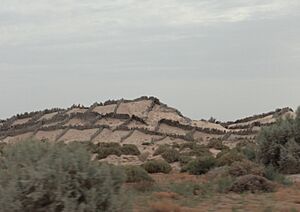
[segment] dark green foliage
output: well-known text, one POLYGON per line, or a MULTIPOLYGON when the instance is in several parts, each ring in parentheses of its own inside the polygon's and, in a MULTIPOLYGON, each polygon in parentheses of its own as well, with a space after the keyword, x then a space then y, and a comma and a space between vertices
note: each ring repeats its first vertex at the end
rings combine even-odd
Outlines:
POLYGON ((168 149, 162 153, 162 157, 169 163, 172 163, 178 161, 180 159, 180 155, 179 151, 178 151, 174 149, 168 149))
POLYGON ((210 169, 214 167, 216 162, 214 157, 210 156, 204 156, 195 159, 187 163, 187 165, 182 168, 182 171, 186 171, 190 173, 191 174, 197 175, 204 174, 210 170, 210 169))
POLYGON ((127 182, 131 183, 136 182, 149 181, 153 181, 153 180, 145 170, 145 169, 139 166, 126 166, 122 167, 124 168, 126 176, 127 176, 126 181, 127 182))
POLYGON ((139 150, 136 145, 132 144, 124 144, 121 149, 122 154, 125 155, 139 155, 141 154, 139 150))
POLYGON ((264 170, 261 166, 255 163, 248 160, 243 160, 241 161, 237 161, 232 163, 228 171, 231 176, 237 177, 250 174, 261 176, 263 176, 264 170))
POLYGON ((207 145, 208 148, 213 148, 218 150, 229 149, 229 147, 225 146, 222 141, 223 140, 217 139, 211 139, 207 145))
POLYGON ((275 184, 263 177, 255 175, 249 174, 251 175, 246 175, 239 177, 235 180, 230 188, 230 191, 241 193, 248 191, 253 192, 251 193, 260 192, 271 192, 275 191, 275 184))
POLYGON ((149 173, 166 173, 166 174, 170 172, 172 169, 172 167, 166 162, 162 160, 153 160, 151 161, 147 161, 147 162, 143 164, 143 168, 149 173))
POLYGON ((234 162, 243 160, 244 158, 245 160, 245 156, 239 152, 235 149, 231 149, 233 150, 224 150, 217 155, 217 166, 221 166, 230 165, 234 162))
POLYGON ((257 140, 258 144, 258 160, 266 166, 272 166, 281 173, 290 174, 300 173, 300 115, 299 113, 300 109, 298 109, 297 115, 296 119, 288 118, 284 120, 280 119, 273 126, 263 128, 257 140))
POLYGON ((62 143, 57 143, 53 144, 36 141, 25 141, 9 145, 4 149, 3 156, 0 163, 0 210, 7 212, 22 211, 27 212, 36 211, 34 212, 53 211, 61 212, 64 211, 86 211, 90 212, 97 211, 128 211, 124 206, 124 198, 121 187, 125 179, 125 176, 121 169, 103 164, 101 165, 95 161, 91 161, 91 156, 82 145, 76 143, 67 145, 62 143))

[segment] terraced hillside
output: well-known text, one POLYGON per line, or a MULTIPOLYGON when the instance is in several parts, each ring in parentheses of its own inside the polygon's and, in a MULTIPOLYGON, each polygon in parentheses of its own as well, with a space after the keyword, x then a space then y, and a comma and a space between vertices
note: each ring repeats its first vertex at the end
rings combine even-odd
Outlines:
MULTIPOLYGON (((192 120, 182 115, 179 111, 160 102, 157 98, 151 97, 141 97, 134 100, 118 100, 108 101, 104 103, 96 103, 89 107, 79 106, 75 105, 68 109, 54 109, 28 113, 14 116, 6 120, 0 121, 0 142, 14 142, 30 138, 55 142, 59 141, 68 142, 78 141, 81 142, 91 142, 95 144, 104 143, 134 144, 142 154, 146 155, 147 160, 160 157, 154 154, 158 147, 165 144, 171 145, 176 144, 183 144, 192 141, 204 145, 213 140, 221 141, 224 145, 231 147, 235 146, 238 142, 249 142, 254 141, 256 135, 262 126, 272 124, 279 117, 284 117, 288 115, 294 116, 294 112, 290 108, 278 109, 275 111, 238 120, 234 122, 230 122, 222 123, 218 122, 214 123, 202 120, 192 120)), ((103 159, 115 164, 141 164, 143 159, 137 156, 131 155, 111 155, 103 159)), ((210 151, 216 153, 219 151, 211 147, 210 151)))

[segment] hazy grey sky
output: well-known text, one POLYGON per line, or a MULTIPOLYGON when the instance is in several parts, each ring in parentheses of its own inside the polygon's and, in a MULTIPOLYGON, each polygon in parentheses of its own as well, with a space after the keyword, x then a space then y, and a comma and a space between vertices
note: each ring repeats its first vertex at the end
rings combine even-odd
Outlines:
POLYGON ((0 116, 3 119, 17 113, 55 107, 67 107, 74 103, 90 104, 111 99, 126 98, 130 99, 145 95, 155 95, 168 105, 178 108, 183 114, 195 119, 214 117, 223 120, 230 120, 257 113, 270 111, 278 107, 289 106, 294 108, 300 104, 299 94, 300 86, 300 0, 137 0, 0 0, 0 101, 1 105, 0 116))

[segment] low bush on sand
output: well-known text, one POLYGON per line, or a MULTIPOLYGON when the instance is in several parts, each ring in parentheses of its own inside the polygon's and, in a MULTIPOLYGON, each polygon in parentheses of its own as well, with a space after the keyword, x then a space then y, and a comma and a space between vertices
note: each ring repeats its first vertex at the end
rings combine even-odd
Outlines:
POLYGON ((148 173, 169 173, 172 169, 172 168, 166 161, 162 160, 153 160, 145 162, 142 166, 148 173))
POLYGON ((209 170, 215 166, 216 162, 215 158, 211 156, 203 156, 190 161, 182 168, 182 172, 187 172, 191 174, 197 175, 204 174, 209 171, 209 170))
POLYGON ((258 192, 271 192, 275 191, 275 184, 272 182, 261 176, 254 175, 250 174, 251 175, 246 175, 239 177, 235 180, 230 188, 230 191, 240 193, 248 191, 253 193, 258 192))
POLYGON ((250 174, 261 176, 263 176, 264 172, 264 168, 261 166, 251 161, 247 160, 243 160, 241 161, 237 161, 232 163, 228 170, 230 175, 236 177, 237 177, 250 174))
POLYGON ((126 176, 126 182, 131 183, 135 182, 150 181, 152 182, 153 180, 150 175, 149 175, 145 169, 139 166, 135 166, 127 165, 129 166, 124 166, 123 168, 125 172, 126 176))
POLYGON ((180 154, 178 150, 172 149, 167 149, 167 150, 163 152, 161 156, 169 163, 171 163, 179 161, 180 157, 180 154))

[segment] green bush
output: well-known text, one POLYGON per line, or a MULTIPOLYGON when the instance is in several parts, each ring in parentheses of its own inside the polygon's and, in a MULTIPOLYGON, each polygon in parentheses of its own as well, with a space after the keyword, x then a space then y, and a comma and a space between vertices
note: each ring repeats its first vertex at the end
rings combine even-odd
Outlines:
POLYGON ((214 157, 210 156, 204 156, 195 159, 187 163, 187 165, 182 168, 183 173, 185 170, 191 174, 197 175, 204 174, 210 170, 210 169, 214 167, 216 162, 214 157))
POLYGON ((237 177, 250 174, 261 176, 263 176, 264 172, 264 168, 259 165, 255 163, 248 160, 244 160, 240 161, 237 161, 232 163, 228 171, 231 176, 237 177))
POLYGON ((223 166, 228 165, 230 166, 233 162, 240 161, 246 158, 245 157, 245 156, 239 152, 235 149, 231 149, 233 150, 223 150, 222 152, 218 153, 217 158, 217 166, 223 166))
POLYGON ((165 151, 164 151, 161 156, 169 163, 171 163, 179 161, 180 155, 179 151, 178 151, 174 149, 169 149, 165 151))
POLYGON ((153 181, 153 180, 145 170, 145 169, 139 166, 130 166, 128 165, 123 167, 126 175, 127 176, 126 181, 126 182, 131 183, 136 182, 149 181, 153 181))
POLYGON ((279 119, 274 125, 267 127, 263 128, 257 139, 258 145, 258 155, 257 153, 258 160, 266 166, 271 166, 280 172, 286 174, 293 174, 300 173, 300 107, 297 112, 296 119, 288 118, 284 119, 279 119))
POLYGON ((25 141, 14 144, 11 144, 6 147, 1 158, 0 167, 0 200, 1 210, 6 212, 21 211, 27 212, 34 211, 38 212, 47 211, 55 211, 59 212, 66 211, 109 211, 113 212, 118 211, 128 211, 125 206, 125 200, 122 191, 122 184, 125 180, 125 176, 121 169, 103 164, 101 165, 95 161, 91 161, 91 156, 82 145, 57 143, 53 144, 34 141, 25 141))
POLYGON ((136 145, 132 144, 125 144, 121 147, 121 151, 123 155, 139 155, 141 154, 139 150, 136 145))
POLYGON ((148 161, 142 165, 145 170, 149 173, 169 173, 172 169, 172 167, 166 162, 162 160, 150 160, 152 161, 148 161))

